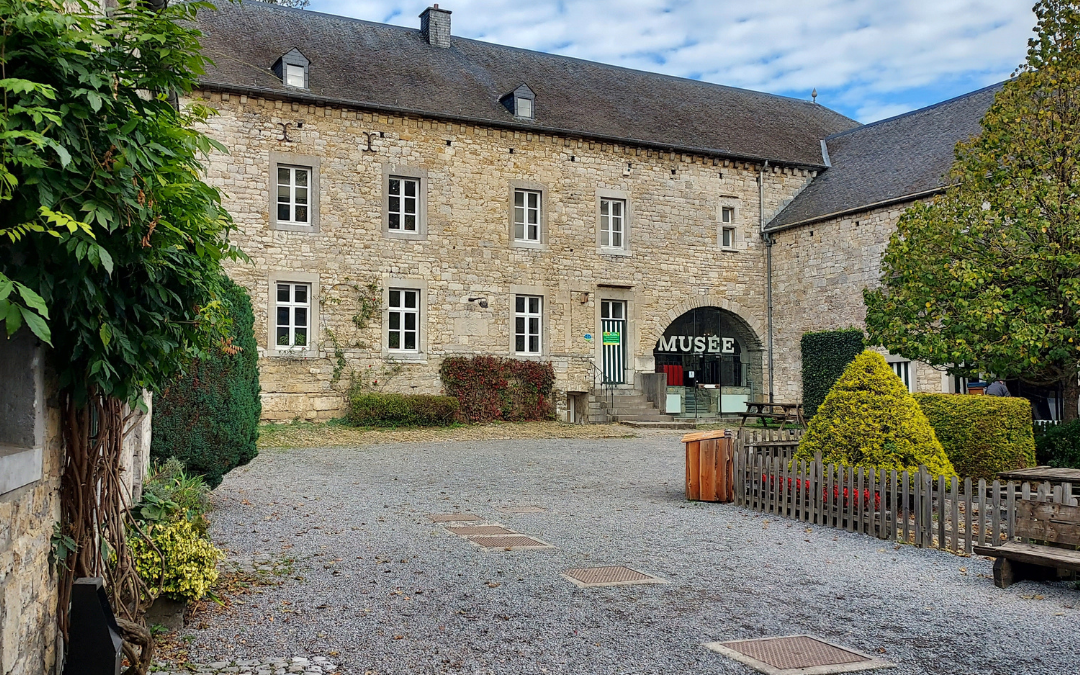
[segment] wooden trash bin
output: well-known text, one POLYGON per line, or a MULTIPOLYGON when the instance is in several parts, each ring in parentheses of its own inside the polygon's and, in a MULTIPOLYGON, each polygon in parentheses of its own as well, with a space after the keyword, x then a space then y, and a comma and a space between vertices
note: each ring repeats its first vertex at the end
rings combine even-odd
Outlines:
POLYGON ((733 437, 726 431, 722 430, 689 433, 682 437, 686 453, 686 498, 693 501, 734 502, 733 437))

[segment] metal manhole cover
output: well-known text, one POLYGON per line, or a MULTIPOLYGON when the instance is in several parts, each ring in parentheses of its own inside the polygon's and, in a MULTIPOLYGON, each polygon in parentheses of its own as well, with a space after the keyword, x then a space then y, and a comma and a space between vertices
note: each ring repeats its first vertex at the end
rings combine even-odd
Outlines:
POLYGON ((542 513, 546 511, 544 508, 536 506, 505 506, 497 508, 497 510, 503 513, 514 514, 519 514, 542 513))
POLYGON ((895 665, 848 648, 839 646, 808 635, 790 636, 749 640, 707 643, 704 647, 734 659, 768 675, 823 675, 891 667, 895 665))
POLYGON ((515 532, 498 525, 473 525, 471 526, 453 526, 446 528, 452 533, 463 536, 484 535, 517 534, 515 532))
POLYGON ((473 522, 482 520, 478 516, 468 513, 447 513, 443 514, 429 514, 428 516, 432 521, 437 523, 454 522, 473 522))
POLYGON ((666 581, 657 577, 640 572, 624 566, 604 566, 600 567, 578 568, 568 570, 561 575, 579 587, 593 587, 642 584, 668 583, 666 581))
POLYGON ((517 534, 511 535, 489 535, 469 536, 468 540, 484 548, 517 550, 538 549, 549 549, 555 547, 542 541, 528 536, 517 534))

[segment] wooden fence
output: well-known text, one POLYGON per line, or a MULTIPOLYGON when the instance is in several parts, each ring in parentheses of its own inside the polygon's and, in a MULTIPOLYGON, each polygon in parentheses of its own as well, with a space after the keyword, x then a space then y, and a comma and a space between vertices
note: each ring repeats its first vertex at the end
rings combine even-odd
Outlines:
POLYGON ((1025 483, 934 477, 922 468, 915 473, 847 467, 823 463, 819 455, 814 461, 792 460, 801 432, 782 438, 768 431, 744 433, 736 438, 734 464, 735 503, 750 509, 795 520, 867 534, 883 539, 971 554, 973 545, 995 546, 1014 539, 1017 500, 1078 504, 1071 484, 1025 483))

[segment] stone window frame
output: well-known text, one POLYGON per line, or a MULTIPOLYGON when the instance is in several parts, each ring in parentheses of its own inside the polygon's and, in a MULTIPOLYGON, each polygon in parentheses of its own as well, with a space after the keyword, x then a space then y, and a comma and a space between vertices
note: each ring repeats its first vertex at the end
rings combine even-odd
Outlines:
MULTIPOLYGON (((602 301, 606 300, 623 301, 625 306, 626 333, 624 339, 627 360, 625 366, 626 370, 632 373, 637 371, 638 348, 637 331, 639 323, 638 309, 639 304, 635 288, 619 285, 610 285, 602 282, 597 284, 592 294, 594 301, 594 313, 593 322, 595 335, 602 336, 602 301)), ((603 364, 603 349, 602 340, 598 337, 593 340, 593 356, 596 364, 603 364)), ((651 356, 651 347, 647 355, 651 356)))
POLYGON ((412 240, 426 240, 428 236, 428 199, 427 195, 429 186, 427 169, 390 164, 384 164, 382 174, 382 192, 380 209, 382 216, 382 232, 385 237, 390 238, 412 240), (389 182, 392 177, 416 179, 418 183, 417 227, 416 232, 397 231, 389 229, 389 182))
POLYGON ((382 303, 383 307, 380 340, 380 351, 383 358, 394 361, 426 363, 428 355, 429 292, 427 280, 396 277, 383 278, 382 303), (416 352, 393 351, 389 349, 388 333, 389 329, 389 294, 391 289, 419 290, 418 307, 417 336, 418 348, 416 352))
POLYGON ((320 233, 320 194, 321 190, 320 173, 320 157, 296 154, 277 151, 269 151, 269 226, 271 230, 308 233, 320 233), (279 223, 277 217, 277 171, 279 165, 288 167, 309 168, 309 225, 302 225, 287 223, 279 223))
POLYGON ((744 241, 739 225, 741 208, 737 199, 731 198, 722 198, 717 211, 717 245, 720 250, 727 252, 737 252, 742 250, 744 241), (731 246, 724 246, 723 237, 725 229, 732 231, 731 246), (732 218, 730 222, 724 222, 723 216, 725 209, 732 209, 732 218))
POLYGON ((266 346, 265 352, 268 357, 290 358, 288 357, 315 358, 319 356, 318 337, 321 325, 320 306, 321 290, 319 273, 287 271, 275 271, 268 275, 267 292, 268 290, 266 346), (302 349, 291 347, 280 349, 276 343, 276 333, 277 285, 279 283, 306 283, 310 285, 309 332, 307 348, 302 349))
POLYGON ((16 491, 40 481, 43 476, 43 461, 45 441, 45 413, 44 348, 42 343, 25 327, 4 342, 3 349, 14 351, 15 358, 5 358, 0 365, 0 380, 5 382, 4 392, 0 396, 0 405, 6 414, 0 438, 0 502, 19 495, 16 491), (6 428, 14 420, 19 429, 6 428))
POLYGON ((601 188, 596 189, 595 203, 596 245, 598 254, 616 256, 633 256, 632 235, 634 227, 633 222, 633 208, 629 191, 601 188), (624 246, 620 248, 602 245, 601 218, 601 202, 604 199, 622 200, 624 204, 623 225, 623 238, 624 246))
POLYGON ((549 336, 551 295, 544 286, 518 285, 511 285, 509 291, 509 303, 508 307, 509 325, 509 352, 512 357, 525 360, 541 360, 550 356, 550 345, 551 341, 549 336), (541 348, 539 353, 520 353, 516 351, 516 332, 515 328, 516 316, 516 300, 517 296, 532 296, 541 298, 541 315, 540 338, 541 348))
POLYGON ((546 185, 534 181, 522 180, 510 180, 509 184, 508 197, 508 229, 510 245, 517 248, 548 249, 548 230, 547 219, 549 191, 546 185), (540 193, 539 207, 540 211, 538 220, 540 228, 539 241, 517 240, 515 236, 515 193, 519 190, 534 191, 540 193))

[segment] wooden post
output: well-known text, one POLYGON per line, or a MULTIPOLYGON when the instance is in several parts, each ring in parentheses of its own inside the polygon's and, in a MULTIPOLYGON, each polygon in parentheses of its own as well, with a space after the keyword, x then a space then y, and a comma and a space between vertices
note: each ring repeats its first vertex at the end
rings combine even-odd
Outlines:
POLYGON ((1015 535, 1016 507, 1016 492, 1012 481, 1006 481, 1007 512, 1006 537, 1006 541, 1012 541, 1015 535))
POLYGON ((959 514, 958 491, 958 477, 954 475, 950 479, 951 518, 952 518, 950 550, 954 552, 958 552, 960 548, 959 539, 959 514))
POLYGON ((889 539, 894 542, 899 531, 899 525, 898 521, 900 512, 897 489, 898 488, 897 471, 893 468, 890 472, 890 497, 889 510, 891 518, 891 522, 889 534, 889 539))
POLYGON ((903 539, 904 543, 911 543, 910 537, 911 533, 909 520, 910 516, 910 500, 911 496, 910 489, 910 478, 909 471, 905 469, 902 473, 902 483, 901 500, 903 527, 903 539))
POLYGON ((915 513, 915 545, 920 547, 924 545, 923 536, 923 494, 924 488, 923 474, 921 466, 915 478, 915 497, 914 501, 915 513))
POLYGON ((1001 544, 1000 533, 1000 519, 1001 493, 999 480, 993 480, 993 489, 992 496, 993 500, 992 513, 992 529, 991 533, 992 537, 991 546, 997 546, 1001 544))
POLYGON ((814 483, 812 486, 814 493, 813 497, 815 501, 814 514, 814 522, 818 525, 824 524, 824 515, 823 511, 824 499, 822 492, 824 488, 823 467, 822 457, 819 450, 815 454, 814 462, 812 471, 814 475, 814 483))
POLYGON ((988 540, 986 522, 986 483, 985 479, 980 478, 978 485, 978 501, 977 505, 979 538, 980 545, 988 545, 988 540))
POLYGON ((964 550, 968 555, 972 555, 972 549, 974 540, 973 535, 973 515, 972 510, 973 506, 972 491, 972 482, 970 477, 966 477, 964 483, 964 490, 965 498, 964 502, 965 516, 965 541, 964 550))

